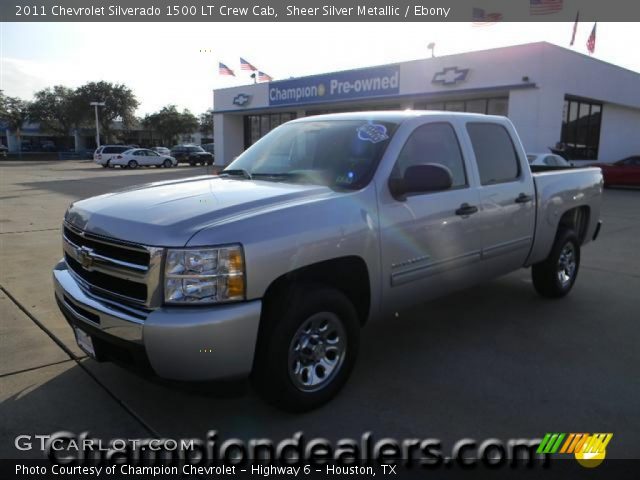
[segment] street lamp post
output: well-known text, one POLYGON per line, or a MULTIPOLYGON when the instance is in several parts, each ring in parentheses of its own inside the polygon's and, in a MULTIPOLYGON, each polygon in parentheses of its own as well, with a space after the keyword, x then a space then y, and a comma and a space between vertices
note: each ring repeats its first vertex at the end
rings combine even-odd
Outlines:
POLYGON ((434 49, 435 51, 435 42, 430 42, 427 46, 427 47, 431 52, 431 57, 434 58, 435 56, 434 49))
POLYGON ((99 148, 101 144, 100 143, 99 118, 98 120, 98 107, 101 106, 105 106, 105 102, 99 102, 95 101, 97 102, 90 102, 90 106, 94 106, 95 112, 95 116, 96 136, 96 140, 97 148, 99 148))

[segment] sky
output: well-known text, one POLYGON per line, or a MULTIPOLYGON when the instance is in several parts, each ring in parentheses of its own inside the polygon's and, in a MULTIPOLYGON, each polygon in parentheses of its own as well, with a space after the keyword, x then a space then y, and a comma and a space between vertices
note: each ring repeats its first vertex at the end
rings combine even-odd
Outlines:
MULTIPOLYGON (((277 80, 293 77, 412 60, 431 56, 426 46, 434 41, 436 56, 539 41, 545 41, 569 48, 573 23, 502 23, 481 27, 473 26, 469 23, 426 23, 0 23, 0 87, 6 95, 31 99, 35 91, 58 84, 76 87, 88 82, 101 80, 127 84, 141 102, 137 114, 143 116, 170 104, 189 109, 196 115, 212 107, 212 89, 252 83, 247 72, 239 69, 240 55, 277 80), (235 70, 238 78, 218 76, 219 60, 235 70)), ((628 41, 636 37, 640 23, 598 23, 595 57, 640 73, 640 54, 628 41)), ((586 45, 593 23, 580 23, 573 50, 587 54, 586 45)))

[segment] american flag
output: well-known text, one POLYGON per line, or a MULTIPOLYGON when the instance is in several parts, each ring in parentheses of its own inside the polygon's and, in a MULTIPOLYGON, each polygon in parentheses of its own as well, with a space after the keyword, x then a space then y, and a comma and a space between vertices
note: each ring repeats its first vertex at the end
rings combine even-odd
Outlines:
POLYGON ((240 64, 241 70, 256 71, 257 69, 255 66, 241 57, 240 58, 240 64))
POLYGON ((579 10, 576 15, 576 17, 573 28, 572 35, 570 43, 570 46, 574 46, 572 45, 574 44, 577 31, 577 29, 579 21, 579 10))
POLYGON ((503 17, 501 13, 493 12, 495 13, 486 13, 484 9, 474 7, 472 11, 472 22, 474 26, 486 26, 494 24, 502 19, 503 17))
POLYGON ((530 0, 530 15, 543 15, 552 14, 561 11, 563 8, 563 0, 530 0))
POLYGON ((235 76, 235 73, 228 67, 224 64, 220 62, 219 63, 219 74, 222 75, 235 76))
POLYGON ((258 71, 258 81, 269 81, 273 80, 273 78, 267 74, 261 71, 258 71))
POLYGON ((592 31, 587 41, 587 48, 589 52, 589 54, 593 54, 595 50, 596 42, 596 30, 597 22, 595 22, 592 31))

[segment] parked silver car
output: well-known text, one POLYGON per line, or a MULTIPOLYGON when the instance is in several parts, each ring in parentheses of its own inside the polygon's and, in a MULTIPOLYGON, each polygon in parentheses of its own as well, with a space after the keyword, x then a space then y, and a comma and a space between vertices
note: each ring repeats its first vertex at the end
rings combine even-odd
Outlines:
POLYGON ((110 160, 116 156, 121 154, 126 151, 133 147, 121 145, 102 145, 96 149, 93 156, 94 162, 100 165, 104 168, 110 167, 110 160))

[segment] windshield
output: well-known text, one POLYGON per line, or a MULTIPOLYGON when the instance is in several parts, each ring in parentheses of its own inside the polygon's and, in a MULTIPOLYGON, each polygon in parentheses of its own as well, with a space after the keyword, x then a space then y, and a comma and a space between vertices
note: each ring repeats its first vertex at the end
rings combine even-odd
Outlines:
POLYGON ((396 123, 379 121, 347 120, 328 120, 291 123, 280 126, 261 139, 230 164, 225 170, 236 173, 241 171, 247 176, 263 180, 302 182, 326 185, 333 188, 358 189, 366 185, 371 178, 384 151, 397 127, 396 123))
POLYGON ((537 156, 535 155, 527 155, 528 162, 531 164, 532 163, 536 160, 537 156))

